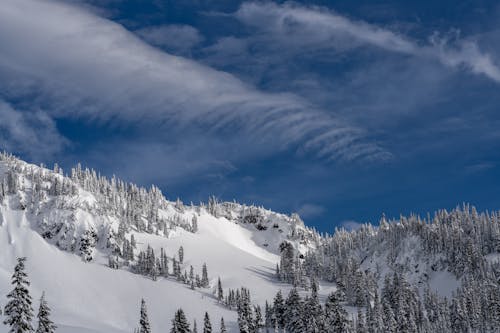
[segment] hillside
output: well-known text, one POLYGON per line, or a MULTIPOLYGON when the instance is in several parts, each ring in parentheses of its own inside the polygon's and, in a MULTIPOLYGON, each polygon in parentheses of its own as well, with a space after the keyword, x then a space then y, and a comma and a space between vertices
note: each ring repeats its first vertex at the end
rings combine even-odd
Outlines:
MULTIPOLYGON (((54 317, 62 332, 75 332, 76 327, 84 332, 130 332, 137 324, 140 298, 147 300, 154 331, 168 331, 173 313, 180 307, 185 309, 190 319, 197 318, 200 323, 206 310, 217 320, 223 315, 229 328, 235 328, 236 313, 218 304, 212 292, 219 276, 225 290, 245 287, 252 289, 252 299, 261 305, 279 289, 288 290, 290 286, 274 281, 275 266, 279 261, 278 245, 285 239, 294 240, 298 247, 314 246, 313 242, 300 242, 302 235, 310 235, 311 239, 320 237, 292 217, 255 207, 249 207, 232 203, 218 204, 215 213, 212 203, 206 206, 186 206, 179 201, 172 202, 165 199, 156 187, 148 190, 114 180, 108 181, 89 170, 74 169, 73 177, 64 177, 59 169, 49 170, 32 165, 3 154, 0 163, 0 180, 6 195, 0 198, 0 294, 5 295, 10 288, 9 279, 17 257, 28 256, 27 269, 32 281, 32 293, 36 299, 44 289, 53 308, 54 317), (108 268, 108 258, 123 241, 134 235, 137 244, 136 255, 150 245, 158 255, 162 247, 169 258, 178 257, 178 249, 182 246, 185 253, 182 272, 192 266, 200 275, 203 263, 207 264, 209 275, 209 286, 194 291, 174 277, 153 279, 136 274, 125 264, 117 270, 108 268), (96 234, 89 251, 82 251, 82 245, 90 231, 96 234), (118 236, 121 222, 132 224, 122 236, 118 236), (118 192, 118 188, 125 189, 126 194, 108 194, 112 187, 118 192), (151 207, 156 207, 155 225, 150 225, 153 220, 150 215, 151 207), (129 216, 128 204, 140 206, 129 216), (193 217, 197 220, 197 231, 192 231, 193 217), (259 221, 252 220, 258 212, 259 221)), ((325 287, 323 295, 330 289, 325 287)))
MULTIPOLYGON (((106 179, 94 171, 77 166, 67 175, 56 165, 52 170, 32 165, 3 153, 0 158, 0 295, 6 295, 11 288, 10 278, 17 257, 27 257, 27 271, 32 283, 30 290, 36 305, 44 290, 60 332, 132 332, 138 324, 140 299, 146 299, 153 332, 169 332, 174 313, 179 308, 184 309, 190 322, 196 319, 200 328, 205 310, 210 314, 215 331, 222 316, 230 332, 238 332, 238 316, 233 303, 224 299, 218 300, 216 294, 219 277, 225 296, 242 287, 250 289, 252 303, 263 308, 266 301, 272 301, 279 289, 286 298, 294 284, 303 298, 309 294, 311 285, 319 281, 318 297, 322 304, 335 289, 343 293, 342 305, 350 312, 346 317, 353 329, 359 321, 356 308, 365 312, 367 323, 379 305, 379 298, 387 297, 388 284, 401 282, 408 294, 402 293, 401 300, 415 299, 414 314, 421 322, 422 331, 432 331, 443 322, 452 322, 453 310, 440 320, 431 318, 427 300, 433 297, 437 302, 459 296, 470 288, 488 290, 487 296, 477 295, 478 313, 484 326, 465 318, 468 327, 493 331, 500 326, 500 233, 498 212, 480 214, 467 205, 452 212, 440 211, 431 221, 414 216, 389 222, 383 217, 378 228, 367 224, 357 231, 338 230, 332 235, 321 235, 304 225, 299 216, 279 214, 260 207, 217 201, 214 197, 199 205, 167 200, 158 188, 145 189, 114 178, 106 179), (205 263, 208 274, 202 274, 205 263)), ((463 312, 473 306, 464 301, 463 312)), ((7 332, 7 326, 0 326, 0 332, 7 332)), ((0 298, 2 308, 7 299, 0 298)), ((393 315, 400 316, 398 307, 393 315)))

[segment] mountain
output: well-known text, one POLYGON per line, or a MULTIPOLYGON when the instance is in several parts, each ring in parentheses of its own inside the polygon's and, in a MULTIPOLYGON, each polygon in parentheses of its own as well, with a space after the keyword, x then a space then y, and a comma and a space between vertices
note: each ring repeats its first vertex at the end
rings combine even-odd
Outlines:
MULTIPOLYGON (((347 311, 348 329, 358 329, 361 321, 382 327, 385 323, 380 312, 384 309, 391 312, 399 325, 398 316, 403 316, 403 305, 382 306, 384 300, 414 304, 408 313, 420 331, 432 331, 443 325, 442 330, 457 331, 461 326, 453 322, 458 312, 462 313, 463 329, 490 332, 500 329, 500 212, 479 213, 472 207, 465 205, 450 212, 440 210, 433 218, 403 217, 396 221, 388 221, 384 216, 377 227, 366 225, 355 231, 336 230, 332 235, 322 235, 305 225, 297 214, 284 215, 259 207, 230 202, 219 202, 213 197, 198 205, 167 200, 157 187, 146 189, 114 178, 108 179, 91 170, 76 166, 67 176, 56 164, 52 170, 29 164, 5 153, 0 155, 0 297, 0 307, 8 301, 3 296, 11 290, 10 277, 18 257, 27 257, 26 266, 35 309, 44 290, 59 332, 133 332, 138 325, 141 298, 145 299, 153 332, 168 332, 176 310, 182 307, 191 324, 195 319, 202 328, 205 311, 209 314, 215 331, 219 330, 220 317, 224 319, 229 332, 238 332, 243 319, 240 299, 249 291, 252 304, 264 308, 266 301, 271 304, 280 289, 290 310, 294 304, 287 296, 297 289, 304 302, 300 310, 305 313, 312 301, 318 282, 318 302, 332 302, 332 295, 343 295, 339 301, 347 311), (218 299, 218 282, 220 278, 224 298, 218 299)), ((267 321, 276 321, 276 311, 267 309, 267 321)), ((295 328, 297 332, 306 329, 308 319, 303 321, 295 328)), ((0 332, 7 332, 7 326, 0 326, 0 332)))

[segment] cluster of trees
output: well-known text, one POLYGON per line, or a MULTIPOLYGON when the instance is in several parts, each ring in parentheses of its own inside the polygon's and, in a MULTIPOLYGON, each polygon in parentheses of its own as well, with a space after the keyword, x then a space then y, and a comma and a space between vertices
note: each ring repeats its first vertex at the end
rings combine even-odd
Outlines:
MULTIPOLYGON (((90 169, 84 169, 79 165, 72 169, 69 176, 65 176, 63 170, 56 164, 52 170, 24 163, 11 155, 0 153, 0 161, 5 162, 8 166, 5 179, 0 182, 0 204, 4 199, 6 195, 16 194, 21 191, 25 194, 20 199, 20 208, 29 209, 36 215, 50 207, 74 212, 78 207, 98 216, 106 216, 116 218, 120 223, 119 232, 102 235, 106 246, 113 247, 116 243, 121 244, 127 233, 132 229, 141 232, 151 233, 168 236, 170 230, 180 227, 192 232, 196 232, 198 228, 196 214, 192 214, 189 218, 185 216, 186 206, 179 200, 173 203, 168 201, 157 187, 153 186, 149 189, 143 188, 131 183, 127 183, 114 177, 109 179, 90 169), (87 191, 93 194, 96 199, 96 203, 90 203, 85 201, 67 200, 67 197, 79 195, 81 190, 87 191), (160 216, 159 210, 166 210, 172 206, 176 213, 167 217, 160 216)), ((45 221, 40 221, 41 234, 47 239, 51 239, 58 235, 70 237, 72 233, 71 226, 49 223, 45 221)), ((91 249, 95 244, 89 243, 88 235, 78 235, 78 239, 68 241, 68 245, 56 243, 66 250, 91 249)), ((87 251, 81 251, 83 260, 92 260, 87 251)), ((200 213, 199 208, 191 210, 200 213)), ((70 215, 69 220, 75 217, 70 215)))
POLYGON ((466 332, 471 331, 492 332, 500 329, 500 262, 487 259, 489 255, 497 256, 500 252, 500 212, 479 214, 473 207, 465 205, 450 212, 440 211, 432 218, 422 219, 417 216, 401 217, 399 221, 388 221, 383 217, 378 228, 368 224, 355 231, 336 230, 334 236, 326 236, 321 246, 303 256, 295 250, 291 242, 281 243, 281 259, 276 271, 278 279, 306 289, 309 282, 318 279, 336 283, 343 294, 345 304, 365 310, 356 322, 363 326, 364 320, 371 331, 378 332, 383 328, 383 332, 432 332, 436 331, 451 332, 466 332), (450 271, 461 282, 461 286, 450 299, 443 298, 422 287, 431 282, 432 271, 450 271), (413 276, 413 282, 418 282, 419 289, 405 280, 404 276, 413 276), (386 275, 387 271, 394 272, 394 276, 386 275), (407 257, 411 250, 411 260, 407 257), (382 297, 377 296, 382 290, 382 297))
MULTIPOLYGON (((194 319, 192 329, 188 321, 184 312, 182 309, 178 309, 175 313, 172 322, 170 333, 198 333, 197 323, 194 319)), ((134 330, 134 333, 152 333, 151 327, 149 321, 146 304, 143 298, 141 302, 140 312, 139 327, 134 330)), ((206 333, 215 333, 212 327, 212 324, 208 312, 205 312, 203 323, 203 327, 201 332, 206 333)), ((219 333, 227 333, 227 331, 223 317, 222 319, 221 317, 219 333)))
POLYGON ((176 280, 191 286, 191 289, 200 288, 205 288, 209 287, 209 282, 208 271, 206 263, 203 263, 201 277, 197 272, 195 275, 193 266, 191 265, 188 273, 186 269, 182 273, 182 265, 184 262, 184 248, 180 246, 177 259, 175 256, 170 260, 163 248, 161 248, 159 256, 155 255, 154 249, 148 244, 146 251, 139 251, 137 257, 134 253, 136 243, 132 234, 131 239, 123 241, 122 249, 116 248, 115 253, 109 256, 109 267, 117 269, 123 266, 131 266, 133 272, 149 277, 154 280, 160 277, 175 277, 176 280))
POLYGON ((50 320, 51 312, 43 292, 41 297, 37 316, 38 322, 36 332, 33 327, 33 317, 32 298, 29 292, 30 283, 27 275, 25 271, 25 264, 26 258, 17 258, 17 265, 15 266, 11 281, 14 287, 12 291, 7 294, 8 301, 4 309, 4 314, 7 318, 2 322, 6 325, 10 326, 9 332, 14 333, 27 333, 31 332, 42 333, 55 333, 57 326, 50 320))

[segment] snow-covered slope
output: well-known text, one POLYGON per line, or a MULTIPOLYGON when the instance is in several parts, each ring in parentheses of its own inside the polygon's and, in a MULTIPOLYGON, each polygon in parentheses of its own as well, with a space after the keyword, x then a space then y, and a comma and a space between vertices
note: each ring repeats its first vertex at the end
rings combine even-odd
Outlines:
MULTIPOLYGON (((468 206, 451 211, 438 211, 432 220, 413 216, 389 222, 383 216, 379 227, 365 225, 355 231, 338 230, 332 235, 320 235, 314 230, 306 227, 298 215, 279 214, 263 208, 230 202, 218 202, 214 197, 199 205, 167 200, 157 187, 147 189, 115 179, 106 179, 94 171, 77 166, 67 176, 56 166, 51 170, 26 163, 7 154, 0 154, 0 308, 7 302, 3 296, 11 289, 10 278, 17 257, 27 257, 27 270, 32 283, 30 290, 36 302, 44 290, 60 332, 126 333, 137 327, 141 297, 146 300, 153 333, 170 331, 172 316, 181 307, 191 323, 195 318, 200 325, 205 312, 209 313, 216 331, 222 316, 230 332, 238 332, 236 312, 217 299, 216 294, 219 278, 225 295, 242 287, 250 290, 253 304, 262 306, 280 290, 286 297, 294 282, 304 295, 310 292, 305 288, 319 279, 319 299, 323 300, 338 287, 345 295, 343 303, 351 314, 377 306, 379 295, 387 301, 390 288, 399 288, 400 304, 417 299, 428 308, 441 303, 442 317, 439 322, 421 321, 418 326, 431 332, 442 323, 448 323, 462 301, 466 313, 474 303, 467 300, 467 295, 480 294, 485 309, 500 302, 500 243, 500 212, 480 213, 468 206), (204 264, 208 271, 207 280, 194 277, 202 274, 204 264), (449 307, 444 299, 437 296, 453 300, 449 307)), ((486 310, 481 314, 492 328, 500 327, 500 306, 496 306, 498 326, 486 310)), ((470 319, 470 328, 478 324, 473 322, 478 315, 470 319)), ((418 307, 422 318, 428 313, 418 307)), ((6 326, 0 326, 0 333, 6 332, 6 326)))
MULTIPOLYGON (((251 290, 253 303, 262 305, 281 288, 285 294, 290 287, 275 280, 275 267, 279 261, 278 246, 286 238, 299 248, 314 247, 319 238, 316 233, 304 227, 298 216, 289 217, 260 208, 212 201, 206 206, 185 206, 181 203, 167 201, 154 189, 143 195, 155 201, 141 204, 154 206, 157 213, 155 225, 149 225, 151 219, 147 213, 136 216, 144 230, 132 223, 127 228, 124 238, 134 237, 137 244, 135 254, 151 246, 157 255, 162 247, 170 259, 177 257, 180 246, 184 248, 184 260, 181 269, 186 271, 192 265, 196 273, 201 273, 202 264, 207 263, 210 287, 191 290, 188 284, 181 283, 173 277, 160 277, 156 280, 135 273, 131 267, 123 265, 118 269, 108 268, 108 258, 122 243, 119 234, 120 225, 126 217, 127 202, 116 199, 117 194, 101 192, 110 190, 98 176, 87 170, 87 176, 63 177, 60 170, 53 171, 28 164, 4 154, 0 161, 0 190, 2 198, 0 206, 0 294, 5 296, 10 288, 10 277, 17 257, 27 256, 27 270, 32 282, 31 293, 36 300, 44 290, 53 311, 54 319, 62 332, 131 332, 137 325, 140 299, 144 298, 147 302, 152 327, 155 332, 169 331, 174 311, 183 307, 189 319, 201 323, 205 312, 209 313, 216 329, 222 315, 230 331, 236 331, 236 313, 217 302, 213 292, 219 277, 225 291, 245 287, 251 290), (95 233, 89 250, 82 252, 82 245, 89 230, 95 233), (89 179, 94 179, 100 188, 89 190, 93 185, 89 179), (193 216, 198 229, 193 233, 193 216), (85 260, 90 252, 89 263, 85 260)), ((145 193, 144 189, 123 186, 124 190, 145 193)), ((333 287, 325 287, 320 291, 324 297, 333 287)), ((0 307, 7 301, 1 296, 0 307)), ((5 331, 6 326, 0 326, 0 332, 5 331)))

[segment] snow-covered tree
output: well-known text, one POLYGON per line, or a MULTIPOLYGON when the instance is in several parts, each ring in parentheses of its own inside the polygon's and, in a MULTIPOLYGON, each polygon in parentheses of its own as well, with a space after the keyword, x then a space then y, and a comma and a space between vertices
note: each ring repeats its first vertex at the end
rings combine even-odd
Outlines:
POLYGON ((170 332, 173 333, 191 333, 189 324, 187 320, 183 310, 181 309, 180 309, 176 311, 174 318, 172 321, 172 327, 170 332))
POLYGON ((221 318, 220 327, 220 333, 227 333, 227 331, 224 320, 225 319, 221 318))
POLYGON ((151 330, 148 316, 147 311, 146 303, 144 299, 142 299, 141 302, 140 314, 139 327, 139 333, 151 333, 151 330))
POLYGON ((207 288, 209 286, 209 282, 207 266, 205 262, 202 267, 202 272, 201 285, 203 288, 207 288))
POLYGON ((10 333, 25 333, 33 331, 32 322, 33 315, 32 300, 28 288, 30 284, 28 277, 25 271, 25 265, 26 257, 17 258, 17 265, 15 266, 11 281, 14 288, 7 296, 8 300, 9 300, 4 309, 4 314, 6 317, 3 324, 10 325, 10 333))
POLYGON ((45 293, 43 292, 41 297, 40 300, 39 310, 37 315, 38 321, 38 326, 36 330, 36 333, 54 333, 56 330, 57 326, 50 320, 51 311, 46 300, 45 299, 45 293))
POLYGON ((212 333, 212 327, 208 313, 209 312, 205 312, 204 318, 204 322, 203 333, 212 333))

